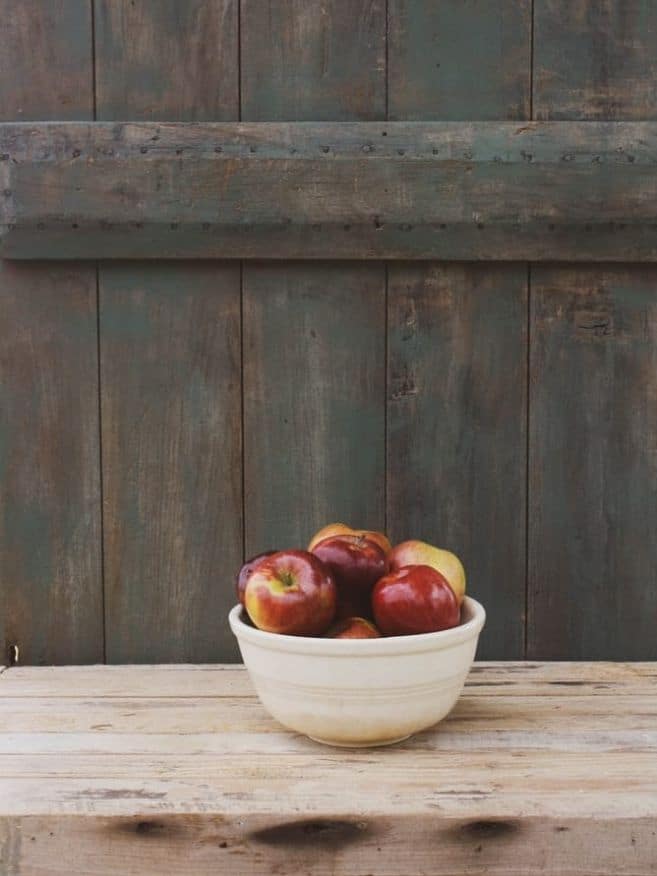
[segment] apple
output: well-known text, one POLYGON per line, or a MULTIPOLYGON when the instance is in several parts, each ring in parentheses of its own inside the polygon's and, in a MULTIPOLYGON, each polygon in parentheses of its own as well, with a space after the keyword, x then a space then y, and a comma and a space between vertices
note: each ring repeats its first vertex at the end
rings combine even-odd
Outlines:
POLYGON ((465 594, 466 586, 466 580, 464 568, 458 557, 450 551, 438 548, 418 540, 408 540, 395 546, 388 556, 388 567, 390 571, 395 571, 405 566, 414 565, 425 565, 430 566, 443 575, 452 588, 460 605, 465 594))
POLYGON ((371 593, 375 583, 386 573, 386 558, 384 552, 379 545, 365 536, 349 535, 338 535, 321 540, 313 549, 312 553, 320 559, 332 573, 337 589, 337 618, 343 618, 352 616, 371 615, 371 593))
POLYGON ((343 523, 334 523, 326 526, 319 530, 312 538, 307 549, 312 552, 314 547, 322 541, 330 537, 341 535, 353 535, 370 539, 379 545, 386 555, 391 551, 391 543, 383 533, 374 531, 362 530, 357 530, 343 523))
POLYGON ((332 574, 319 558, 308 552, 300 550, 277 551, 260 561, 247 579, 244 595, 246 611, 256 627, 265 631, 282 634, 307 636, 322 635, 328 628, 335 617, 337 597, 336 587, 332 574))
POLYGON ((342 620, 333 625, 325 635, 330 638, 353 639, 363 639, 378 638, 381 634, 373 623, 362 617, 350 617, 342 620))
POLYGON ((460 609, 455 593, 443 575, 432 567, 425 565, 414 565, 395 570, 379 580, 375 586, 372 596, 372 603, 375 621, 383 635, 390 636, 419 634, 449 629, 460 623, 460 609))
POLYGON ((256 555, 246 561, 239 571, 236 581, 236 590, 238 598, 241 604, 244 605, 244 594, 247 580, 253 570, 258 566, 261 561, 275 553, 272 549, 256 555))

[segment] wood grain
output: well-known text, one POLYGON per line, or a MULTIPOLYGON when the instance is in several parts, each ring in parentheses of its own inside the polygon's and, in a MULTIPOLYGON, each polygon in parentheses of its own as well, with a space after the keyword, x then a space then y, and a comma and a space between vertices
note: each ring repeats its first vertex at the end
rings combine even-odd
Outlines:
MULTIPOLYGON (((18 645, 18 660, 28 663, 97 661, 103 658, 98 419, 96 278, 94 265, 65 264, 17 265, 1 262, 0 267, 0 640, 3 658, 18 645)), ((26 0, 18 4, 1 0, 0 11, 0 121, 40 119, 89 119, 93 117, 91 6, 86 0, 26 0)), ((0 169, 4 202, 8 199, 6 175, 12 157, 3 147, 0 169)))
POLYGON ((27 663, 58 662, 76 663, 103 660, 102 591, 100 561, 100 511, 97 401, 96 278, 94 265, 16 265, 0 261, 0 481, 3 487, 0 508, 0 576, 1 580, 0 637, 5 649, 18 644, 20 661, 27 663))
POLYGON ((534 0, 534 117, 540 119, 654 119, 657 115, 657 53, 655 49, 655 31, 657 27, 657 6, 648 0, 534 0))
POLYGON ((488 657, 524 654, 525 532, 525 470, 522 464, 526 445, 526 336, 527 314, 526 271, 515 265, 431 265, 391 265, 389 270, 388 395, 388 523, 393 542, 415 537, 452 550, 462 558, 468 575, 468 591, 487 606, 487 623, 481 638, 479 654, 488 657))
MULTIPOLYGON (((204 660, 237 659, 237 650, 226 624, 227 608, 234 602, 232 577, 242 560, 240 341, 240 274, 238 265, 182 262, 176 265, 132 263, 100 266, 100 312, 107 633, 107 658, 112 661, 204 660)), ((97 21, 97 110, 99 119, 135 119, 152 118, 229 120, 238 117, 237 1, 176 3, 166 0, 150 3, 101 2, 97 21)), ((158 247, 158 258, 171 254, 171 239, 158 247)), ((159 134, 152 132, 147 147, 157 148, 159 134)), ((111 219, 105 204, 104 219, 111 219)))
POLYGON ((91 6, 90 0, 0 0, 0 19, 2 23, 0 35, 0 119, 20 121, 37 120, 70 120, 93 119, 93 80, 91 6))
POLYGON ((256 120, 307 120, 318 121, 385 118, 385 59, 386 21, 384 0, 245 0, 241 2, 241 72, 242 118, 256 120))
POLYGON ((96 62, 96 82, 99 117, 105 119, 130 119, 199 121, 238 118, 238 0, 152 0, 148 3, 125 0, 95 0, 96 62))
MULTIPOLYGON (((657 654, 649 619, 657 610, 657 599, 653 586, 655 562, 654 527, 657 506, 655 420, 657 336, 653 300, 657 278, 652 267, 588 266, 577 268, 533 267, 531 346, 529 592, 528 654, 541 657, 644 658, 657 654)), ((656 119, 655 87, 657 72, 654 33, 657 20, 653 4, 632 0, 628 3, 539 0, 535 6, 535 111, 540 119, 656 119)), ((634 153, 618 147, 618 159, 633 164, 634 153)))
MULTIPOLYGON (((245 521, 247 554, 268 547, 304 546, 315 528, 342 517, 355 526, 384 527, 385 272, 381 265, 244 264, 245 521)), ((328 2, 268 2, 268 14, 262 13, 262 4, 247 1, 242 8, 242 118, 247 120, 374 119, 385 114, 385 7, 379 0, 332 0, 328 2)), ((317 187, 317 203, 323 215, 316 223, 330 218, 326 201, 317 187)), ((280 167, 284 190, 295 191, 293 179, 280 167)), ((270 238, 274 248, 279 246, 278 234, 270 238)), ((350 232, 341 222, 342 235, 350 232)), ((315 150, 325 158, 330 152, 315 150)))
POLYGON ((245 670, 219 667, 103 667, 7 670, 0 678, 4 708, 0 716, 0 865, 7 873, 114 873, 118 870, 165 874, 182 872, 267 874, 291 871, 323 875, 377 872, 391 876, 413 873, 572 873, 578 876, 652 875, 657 854, 655 788, 657 692, 657 664, 515 664, 476 665, 457 707, 443 724, 390 749, 359 751, 324 748, 282 729, 266 715, 253 695, 231 697, 236 684, 249 691, 245 670), (210 677, 215 683, 216 698, 202 694, 210 677), (116 696, 117 691, 149 691, 150 696, 116 696), (608 685, 622 685, 623 696, 610 695, 608 685))
POLYGON ((620 267, 534 268, 532 286, 532 360, 530 506, 530 604, 529 627, 530 654, 543 657, 564 657, 638 659, 657 655, 653 621, 657 610, 657 595, 649 582, 653 579, 657 556, 653 535, 657 492, 657 381, 657 274, 654 270, 620 267))
POLYGON ((657 260, 657 229, 655 221, 657 125, 653 123, 475 123, 396 122, 388 123, 148 125, 1 127, 2 154, 13 159, 0 162, 4 196, 0 200, 3 254, 18 257, 101 255, 108 257, 217 256, 374 259, 378 257, 512 260, 518 258, 588 260, 657 260))
POLYGON ((246 553, 253 554, 269 548, 305 546, 314 532, 332 518, 357 521, 353 524, 379 529, 383 521, 384 416, 384 267, 338 263, 296 264, 276 269, 265 263, 249 265, 244 278, 244 348, 246 497, 246 553))
POLYGON ((131 264, 104 265, 101 275, 101 351, 104 494, 105 567, 108 660, 122 663, 197 658, 206 661, 237 654, 225 618, 234 598, 231 574, 241 563, 241 451, 239 267, 201 264, 131 264))
POLYGON ((439 3, 428 3, 423 0, 390 0, 388 8, 388 106, 390 119, 496 119, 520 119, 529 117, 530 89, 531 1, 526 0, 510 3, 497 3, 492 0, 443 0, 439 3))
MULTIPOLYGON (((408 264, 402 262, 389 267, 388 300, 387 452, 387 521, 393 540, 419 538, 454 550, 465 561, 469 591, 480 596, 487 608, 488 619, 478 650, 483 657, 518 657, 524 655, 526 522, 525 517, 527 268, 523 265, 408 264)), ((390 119, 414 120, 406 126, 409 132, 423 131, 423 119, 525 120, 530 114, 531 3, 499 4, 483 1, 427 3, 418 0, 391 0, 388 12, 388 103, 390 119)), ((448 149, 448 161, 458 168, 447 198, 453 207, 465 206, 471 184, 481 178, 476 156, 486 153, 487 169, 502 174, 490 188, 492 212, 475 196, 453 228, 454 216, 431 223, 422 230, 433 232, 433 249, 424 256, 448 259, 522 259, 537 254, 522 218, 535 194, 542 201, 549 186, 539 194, 528 177, 546 157, 544 133, 527 124, 469 121, 461 125, 438 125, 444 133, 474 134, 474 141, 448 149), (522 180, 522 205, 515 215, 503 179, 522 180), (509 235, 503 243, 497 221, 509 222, 509 235), (497 244, 480 246, 483 237, 491 232, 497 244), (443 233, 450 237, 448 246, 434 245, 443 233), (497 138, 502 131, 510 152, 497 138), (513 154, 514 172, 506 163, 513 154)), ((447 166, 429 170, 424 187, 428 202, 436 203, 447 166)), ((543 223, 540 247, 552 245, 546 226, 555 232, 554 214, 548 206, 549 219, 543 223)), ((433 208, 417 203, 414 217, 406 222, 415 229, 433 208)), ((560 134, 557 166, 563 154, 564 129, 560 134)))

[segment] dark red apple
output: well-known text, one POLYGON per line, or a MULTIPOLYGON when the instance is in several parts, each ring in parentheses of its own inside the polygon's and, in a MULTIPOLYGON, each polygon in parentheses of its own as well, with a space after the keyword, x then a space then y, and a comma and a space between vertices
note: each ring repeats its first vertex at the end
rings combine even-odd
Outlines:
POLYGON ((330 638, 353 639, 363 639, 378 638, 381 634, 373 623, 362 617, 350 617, 339 621, 331 627, 325 635, 330 638))
POLYGON ((322 635, 328 628, 335 617, 337 596, 334 580, 328 568, 313 554, 299 550, 278 551, 261 560, 247 579, 244 596, 246 610, 256 627, 265 631, 284 634, 309 636, 322 635))
POLYGON ((337 617, 342 618, 354 616, 371 616, 371 592, 378 579, 384 575, 386 570, 386 555, 380 546, 374 541, 365 536, 349 535, 337 535, 320 541, 311 551, 326 565, 333 575, 336 584, 338 596, 337 617))
POLYGON ((238 574, 236 581, 236 590, 238 598, 241 604, 244 605, 244 594, 247 580, 250 575, 260 563, 264 559, 274 554, 276 551, 270 550, 254 556, 245 562, 238 574))
POLYGON ((444 576, 432 567, 423 565, 409 565, 388 574, 377 582, 372 595, 372 604, 375 621, 382 633, 387 636, 408 635, 445 630, 458 625, 460 620, 460 610, 456 595, 444 576))

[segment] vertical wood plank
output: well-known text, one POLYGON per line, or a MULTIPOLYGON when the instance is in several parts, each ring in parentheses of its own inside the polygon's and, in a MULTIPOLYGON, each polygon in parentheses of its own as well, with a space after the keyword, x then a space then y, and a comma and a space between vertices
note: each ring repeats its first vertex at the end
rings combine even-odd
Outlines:
MULTIPOLYGON (((653 659, 657 656, 654 631, 657 597, 655 593, 656 450, 657 338, 654 299, 657 277, 653 266, 603 267, 582 265, 575 268, 532 267, 531 337, 528 654, 533 657, 653 659)), ((535 0, 535 114, 540 119, 648 119, 657 117, 657 52, 654 36, 657 25, 657 10, 648 2, 535 0)))
MULTIPOLYGON (((489 617, 477 653, 486 659, 524 656, 526 581, 526 482, 527 268, 523 265, 398 264, 390 267, 388 301, 387 516, 392 539, 422 538, 462 554, 471 592, 485 603, 489 617)), ((486 0, 429 4, 420 0, 389 0, 388 93, 391 119, 522 119, 529 115, 531 5, 529 0, 501 6, 486 0)))
POLYGON ((146 2, 128 2, 124 0, 96 0, 96 77, 99 118, 106 120, 124 120, 211 121, 232 120, 238 118, 238 39, 237 34, 238 0, 150 0, 146 2))
MULTIPOLYGON (((103 660, 98 411, 96 275, 94 265, 58 264, 14 264, 0 263, 0 642, 4 650, 17 644, 21 663, 96 662, 103 660)), ((0 0, 0 119, 4 121, 89 119, 93 117, 91 6, 89 0, 0 0)))
POLYGON ((93 119, 93 82, 91 0, 0 0, 0 121, 56 120, 63 121, 93 119))
POLYGON ((388 513, 393 540, 418 538, 452 549, 462 558, 468 574, 468 591, 487 606, 488 618, 481 651, 488 655, 521 654, 524 648, 526 368, 526 271, 515 265, 445 264, 399 264, 389 268, 388 473, 388 513))
MULTIPOLYGON (((341 517, 353 525, 384 526, 385 269, 379 264, 244 264, 245 396, 245 502, 247 554, 272 546, 304 545, 315 528, 341 517)), ((241 14, 242 118, 246 120, 365 120, 385 117, 385 7, 382 0, 243 1, 241 14)))
POLYGON ((657 658, 655 623, 657 613, 655 516, 657 511, 657 270, 653 267, 558 267, 536 266, 532 269, 531 360, 530 580, 532 584, 529 617, 530 654, 553 658, 632 660, 657 658))
POLYGON ((443 0, 431 3, 420 0, 389 0, 389 117, 393 120, 433 119, 450 120, 521 119, 529 116, 530 90, 530 51, 531 1, 527 0, 500 3, 495 0, 443 0))
POLYGON ((650 0, 535 0, 534 113, 537 119, 607 119, 645 120, 657 117, 657 52, 655 46, 655 35, 657 31, 657 6, 650 0))
POLYGON ((94 265, 14 264, 0 261, 0 521, 0 635, 6 647, 17 643, 22 664, 99 662, 103 660, 103 632, 100 554, 100 518, 96 312, 96 274, 94 265))
MULTIPOLYGON (((242 561, 240 337, 240 272, 237 264, 180 262, 162 265, 137 262, 100 266, 100 313, 107 652, 109 662, 198 661, 237 659, 237 649, 227 628, 226 615, 234 600, 232 576, 242 561)), ((169 0, 138 4, 127 0, 96 0, 97 114, 100 119, 232 120, 238 117, 238 0, 180 3, 169 0)))
POLYGON ((353 520, 366 527, 381 526, 384 500, 383 459, 383 370, 385 327, 384 296, 385 269, 382 265, 298 262, 275 268, 266 263, 250 263, 245 269, 244 298, 244 347, 246 495, 246 546, 248 554, 276 546, 304 545, 313 532, 332 518, 353 520))
POLYGON ((241 46, 242 118, 251 121, 324 121, 375 120, 385 118, 385 0, 241 0, 241 46))
POLYGON ((189 660, 210 661, 232 653, 232 639, 226 625, 226 611, 233 598, 231 573, 241 558, 240 330, 239 265, 164 263, 159 265, 119 263, 105 266, 102 273, 101 356, 107 627, 107 651, 110 662, 147 662, 189 660))

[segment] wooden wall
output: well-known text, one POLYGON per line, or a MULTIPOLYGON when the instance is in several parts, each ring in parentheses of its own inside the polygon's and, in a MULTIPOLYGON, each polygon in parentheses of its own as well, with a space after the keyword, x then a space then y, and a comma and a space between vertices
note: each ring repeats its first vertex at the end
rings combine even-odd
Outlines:
MULTIPOLYGON (((268 547, 304 544, 316 527, 335 518, 387 530, 395 540, 416 536, 450 547, 465 558, 471 592, 485 602, 489 616, 479 655, 498 658, 657 658, 657 267, 633 265, 353 262, 162 262, 0 263, 0 640, 24 662, 214 661, 237 658, 224 617, 233 600, 232 577, 243 556, 268 547)), ((404 120, 649 119, 657 117, 657 10, 646 0, 217 0, 0 0, 0 120, 404 120)))

